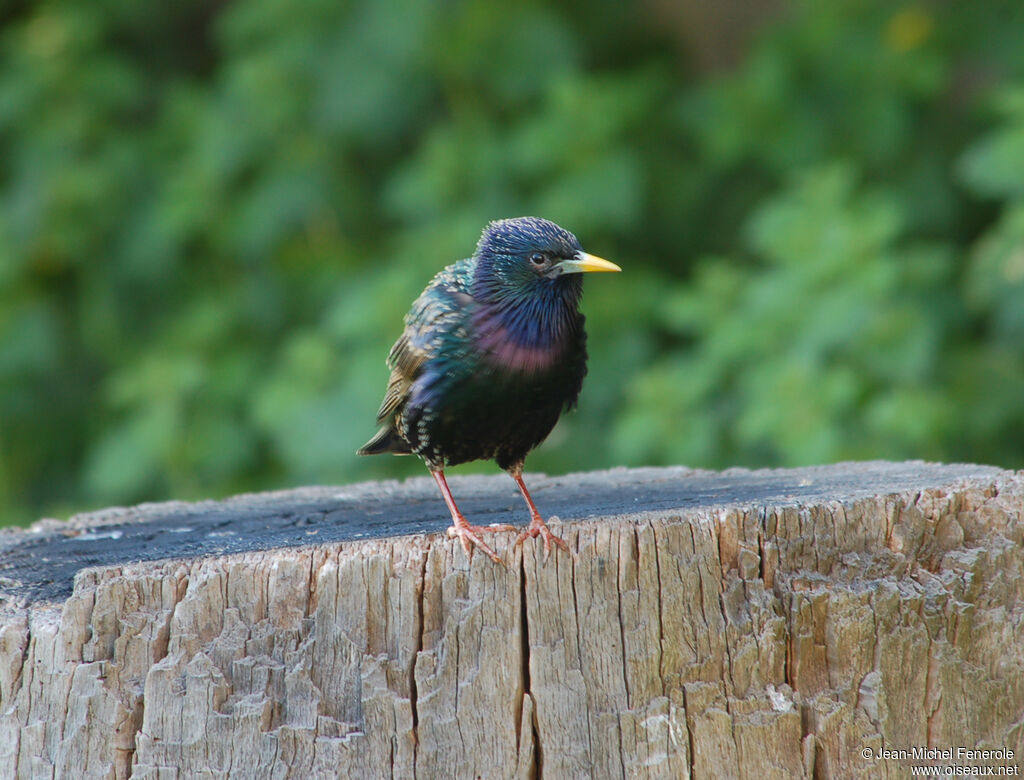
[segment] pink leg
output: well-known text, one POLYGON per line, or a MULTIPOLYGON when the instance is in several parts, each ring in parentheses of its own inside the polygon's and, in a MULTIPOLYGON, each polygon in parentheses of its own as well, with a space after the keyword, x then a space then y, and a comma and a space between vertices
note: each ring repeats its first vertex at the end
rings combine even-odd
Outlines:
POLYGON ((452 527, 448 529, 448 535, 452 537, 459 537, 469 558, 472 554, 472 546, 476 545, 496 563, 502 563, 500 558, 491 547, 484 542, 479 534, 485 531, 502 531, 515 530, 512 526, 504 525, 486 527, 470 525, 457 507, 446 481, 442 470, 430 471, 440 489, 451 514, 453 522, 452 527))
POLYGON ((528 537, 536 538, 539 534, 544 538, 545 558, 549 555, 552 542, 569 553, 569 546, 565 541, 552 533, 540 515, 522 478, 522 464, 508 469, 509 473, 516 482, 528 506, 531 516, 530 525, 516 538, 515 545, 519 545, 528 537))

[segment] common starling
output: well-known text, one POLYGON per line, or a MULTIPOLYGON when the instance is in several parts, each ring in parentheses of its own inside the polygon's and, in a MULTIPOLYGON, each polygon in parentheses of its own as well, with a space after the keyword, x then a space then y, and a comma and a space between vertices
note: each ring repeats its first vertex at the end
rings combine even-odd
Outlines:
POLYGON ((567 544, 548 529, 521 478, 525 456, 548 436, 563 410, 574 407, 586 372, 584 317, 579 311, 583 272, 622 270, 617 265, 584 252, 574 235, 548 220, 532 217, 494 221, 485 227, 473 256, 450 265, 437 274, 413 304, 405 319, 405 329, 391 350, 387 362, 392 373, 376 420, 383 426, 358 454, 413 453, 422 458, 440 488, 453 520, 449 535, 459 537, 468 555, 475 544, 498 563, 500 559, 479 535, 485 530, 515 530, 508 526, 471 526, 458 509, 444 477, 444 467, 479 459, 492 459, 515 480, 530 510, 531 522, 515 541, 516 546, 528 537, 543 536, 547 555, 552 543, 568 550, 567 544))

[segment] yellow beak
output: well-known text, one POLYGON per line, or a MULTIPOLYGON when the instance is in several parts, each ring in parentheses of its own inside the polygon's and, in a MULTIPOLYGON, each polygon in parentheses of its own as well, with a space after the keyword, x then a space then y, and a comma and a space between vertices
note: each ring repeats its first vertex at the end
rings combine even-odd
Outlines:
POLYGON ((563 274, 574 273, 597 272, 620 272, 622 269, 615 264, 602 258, 581 251, 576 254, 574 258, 569 260, 565 260, 560 263, 563 274))

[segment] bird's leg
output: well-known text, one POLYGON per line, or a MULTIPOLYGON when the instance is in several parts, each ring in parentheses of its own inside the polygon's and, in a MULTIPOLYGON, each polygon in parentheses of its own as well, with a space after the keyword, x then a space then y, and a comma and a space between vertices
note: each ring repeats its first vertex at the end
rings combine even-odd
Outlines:
POLYGON ((544 538, 545 558, 550 554, 550 547, 552 542, 569 553, 569 546, 565 541, 552 533, 540 515, 522 478, 522 462, 508 468, 508 473, 516 482, 528 506, 531 516, 531 523, 516 539, 514 546, 520 545, 528 537, 536 538, 539 534, 544 538))
POLYGON ((471 557, 472 545, 476 545, 496 563, 502 563, 500 558, 491 547, 484 542, 479 534, 485 531, 500 531, 515 530, 512 526, 504 525, 498 525, 486 527, 470 525, 457 507, 446 481, 442 469, 435 470, 431 469, 431 474, 441 491, 452 517, 453 525, 448 530, 448 536, 453 537, 459 537, 468 557, 471 557))

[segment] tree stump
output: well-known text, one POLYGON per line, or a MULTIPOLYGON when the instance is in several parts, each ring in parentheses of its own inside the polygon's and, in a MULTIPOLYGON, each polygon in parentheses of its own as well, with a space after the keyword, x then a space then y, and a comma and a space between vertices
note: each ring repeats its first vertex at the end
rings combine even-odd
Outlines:
MULTIPOLYGON (((545 557, 539 542, 512 549, 513 534, 494 534, 502 566, 446 537, 447 511, 428 479, 241 496, 221 502, 157 504, 110 510, 0 534, 0 777, 137 778, 621 777, 694 778, 905 777, 919 764, 1020 768, 1024 747, 1024 475, 981 466, 873 462, 790 470, 702 472, 680 468, 625 470, 528 479, 538 504, 574 551, 545 557)), ((501 476, 452 478, 452 489, 471 522, 527 522, 515 485, 501 476)))

